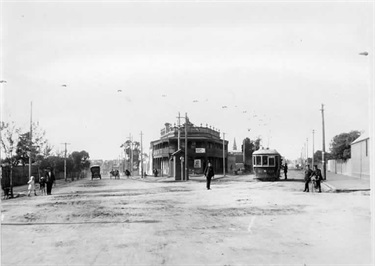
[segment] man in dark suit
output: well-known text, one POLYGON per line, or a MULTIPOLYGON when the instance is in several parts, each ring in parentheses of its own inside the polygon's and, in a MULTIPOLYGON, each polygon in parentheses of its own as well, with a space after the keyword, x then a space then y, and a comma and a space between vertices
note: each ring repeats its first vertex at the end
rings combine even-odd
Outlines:
POLYGON ((214 175, 214 171, 211 163, 209 162, 205 170, 204 169, 204 174, 206 177, 206 184, 207 190, 210 190, 210 186, 211 180, 214 175))
POLYGON ((46 178, 47 191, 47 195, 51 195, 52 187, 52 186, 55 181, 55 177, 53 173, 53 171, 50 167, 46 172, 45 176, 46 178))
POLYGON ((315 178, 316 187, 314 188, 318 189, 318 192, 321 193, 321 182, 323 178, 322 177, 321 170, 317 168, 319 167, 316 165, 314 165, 314 170, 312 174, 315 178))
POLYGON ((304 180, 305 184, 305 188, 303 192, 309 192, 309 184, 311 180, 311 176, 313 172, 312 171, 310 168, 310 165, 306 165, 304 180))
POLYGON ((286 180, 287 178, 288 166, 286 162, 284 166, 284 167, 283 171, 284 169, 284 174, 286 180))

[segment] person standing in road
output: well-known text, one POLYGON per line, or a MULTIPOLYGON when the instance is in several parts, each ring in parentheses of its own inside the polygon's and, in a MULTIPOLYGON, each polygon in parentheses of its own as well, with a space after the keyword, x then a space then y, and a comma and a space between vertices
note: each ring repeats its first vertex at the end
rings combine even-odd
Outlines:
POLYGON ((310 165, 306 165, 304 180, 305 184, 305 188, 303 192, 309 192, 309 184, 311 179, 312 171, 310 168, 310 165))
POLYGON ((214 171, 211 163, 209 162, 205 170, 204 169, 204 174, 206 177, 206 184, 207 190, 210 190, 210 186, 212 177, 214 177, 214 171))
POLYGON ((287 178, 288 167, 287 163, 285 163, 284 167, 284 171, 285 181, 287 178))
POLYGON ((316 164, 315 166, 314 164, 314 170, 312 174, 315 178, 316 186, 315 188, 318 189, 318 192, 321 193, 321 182, 323 178, 322 177, 321 171, 316 164))
POLYGON ((46 184, 46 180, 45 176, 42 175, 39 180, 39 182, 40 192, 42 196, 45 195, 46 195, 46 190, 45 186, 46 184))
POLYGON ((51 195, 52 187, 55 180, 55 177, 52 170, 50 169, 49 168, 47 172, 46 170, 46 179, 47 191, 47 195, 51 195))
POLYGON ((34 176, 30 176, 30 178, 28 182, 29 186, 28 187, 28 195, 30 198, 31 191, 34 191, 34 195, 37 196, 35 188, 35 180, 34 176))
POLYGON ((130 176, 130 172, 127 168, 125 171, 125 174, 128 179, 130 176))
POLYGON ((154 168, 153 173, 154 173, 154 177, 157 177, 158 176, 158 172, 156 168, 154 168))

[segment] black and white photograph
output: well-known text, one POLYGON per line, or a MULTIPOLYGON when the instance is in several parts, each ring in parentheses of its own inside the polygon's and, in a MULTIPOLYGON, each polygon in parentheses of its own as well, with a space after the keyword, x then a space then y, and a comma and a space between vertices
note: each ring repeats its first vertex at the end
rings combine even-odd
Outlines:
POLYGON ((0 93, 1 235, 0 248, 1 266, 106 265, 194 265, 246 266, 255 265, 374 265, 374 154, 374 39, 375 1, 292 1, 150 0, 82 1, 60 0, 0 1, 0 93))

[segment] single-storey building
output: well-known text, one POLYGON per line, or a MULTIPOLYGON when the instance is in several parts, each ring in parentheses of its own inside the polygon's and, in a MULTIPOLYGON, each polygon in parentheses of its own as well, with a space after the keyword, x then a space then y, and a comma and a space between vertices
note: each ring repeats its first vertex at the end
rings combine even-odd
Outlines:
POLYGON ((370 157, 369 159, 370 151, 369 153, 370 143, 369 145, 370 139, 368 133, 365 132, 359 137, 351 143, 351 168, 352 176, 362 178, 369 178, 370 176, 370 157))

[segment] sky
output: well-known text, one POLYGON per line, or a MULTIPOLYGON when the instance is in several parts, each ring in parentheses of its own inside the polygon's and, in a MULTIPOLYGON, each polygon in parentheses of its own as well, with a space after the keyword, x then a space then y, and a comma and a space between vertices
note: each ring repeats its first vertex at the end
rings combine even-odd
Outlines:
POLYGON ((326 151, 334 135, 353 130, 368 131, 370 126, 370 102, 373 86, 373 67, 374 11, 373 2, 284 2, 280 1, 264 2, 163 1, 137 2, 50 1, 28 2, 1 1, 1 80, 7 81, 1 84, 1 121, 13 121, 27 132, 29 126, 32 101, 32 118, 46 133, 46 137, 57 152, 65 149, 61 143, 68 142, 68 152, 86 150, 92 159, 115 159, 122 155, 121 145, 131 136, 138 142, 143 132, 143 148, 148 151, 151 141, 160 138, 160 131, 166 122, 177 123, 177 116, 186 114, 194 125, 207 124, 223 132, 231 150, 235 138, 239 149, 243 139, 261 137, 263 146, 275 149, 288 159, 295 159, 306 155, 306 142, 310 158, 313 150, 322 149, 322 125, 321 104, 325 105, 326 151), (358 55, 366 50, 369 56, 358 55))

